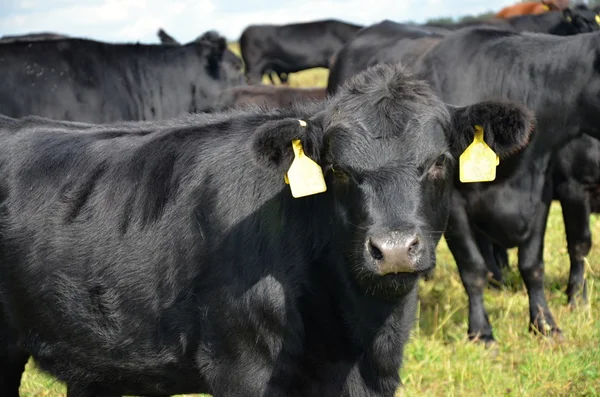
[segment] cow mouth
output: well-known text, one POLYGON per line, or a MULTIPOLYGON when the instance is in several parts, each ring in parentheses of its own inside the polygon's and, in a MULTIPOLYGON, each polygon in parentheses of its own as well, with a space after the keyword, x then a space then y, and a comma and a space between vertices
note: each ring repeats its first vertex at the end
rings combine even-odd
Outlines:
POLYGON ((406 272, 390 273, 383 275, 378 274, 374 272, 368 272, 368 275, 364 272, 356 278, 362 290, 365 294, 386 300, 393 301, 401 299, 408 293, 413 290, 420 279, 428 279, 435 268, 435 260, 431 264, 426 267, 419 266, 419 270, 412 272, 406 272))

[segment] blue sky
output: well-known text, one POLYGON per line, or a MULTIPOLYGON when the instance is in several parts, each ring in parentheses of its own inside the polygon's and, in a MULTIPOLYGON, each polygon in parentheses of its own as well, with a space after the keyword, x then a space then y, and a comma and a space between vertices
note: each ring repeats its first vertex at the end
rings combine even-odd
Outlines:
POLYGON ((388 19, 400 22, 410 20, 421 23, 429 18, 447 16, 459 16, 497 10, 519 0, 276 0, 171 0, 0 0, 0 35, 48 31, 112 42, 139 42, 157 43, 156 31, 162 27, 177 39, 184 42, 192 40, 206 30, 215 29, 231 40, 236 40, 247 24, 264 23, 279 24, 308 21, 327 18, 335 18, 361 24, 369 24, 388 19))

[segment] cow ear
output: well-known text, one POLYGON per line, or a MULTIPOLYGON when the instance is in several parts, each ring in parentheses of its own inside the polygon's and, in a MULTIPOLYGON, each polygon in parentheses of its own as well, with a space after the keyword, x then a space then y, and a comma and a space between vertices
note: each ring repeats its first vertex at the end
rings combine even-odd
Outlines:
POLYGON ((257 163, 262 167, 273 169, 282 175, 286 173, 290 166, 294 158, 294 152, 292 146, 292 140, 300 140, 304 153, 313 160, 318 163, 320 162, 320 153, 323 142, 323 136, 321 124, 313 120, 301 120, 288 118, 283 120, 269 121, 259 126, 253 134, 250 141, 251 150, 257 163))
POLYGON ((171 36, 165 32, 161 27, 157 33, 157 34, 160 40, 163 45, 180 45, 180 43, 171 36))
POLYGON ((220 64, 223 58, 224 53, 227 48, 227 44, 226 39, 214 31, 209 31, 202 35, 202 36, 195 40, 195 42, 200 43, 206 50, 207 68, 210 73, 215 74, 219 69, 220 64))
POLYGON ((451 116, 452 127, 449 138, 452 154, 458 157, 474 140, 474 127, 478 125, 483 127, 484 133, 484 140, 501 158, 509 156, 525 147, 529 142, 535 121, 534 113, 521 104, 515 102, 497 101, 484 101, 469 106, 459 107, 448 105, 451 116))

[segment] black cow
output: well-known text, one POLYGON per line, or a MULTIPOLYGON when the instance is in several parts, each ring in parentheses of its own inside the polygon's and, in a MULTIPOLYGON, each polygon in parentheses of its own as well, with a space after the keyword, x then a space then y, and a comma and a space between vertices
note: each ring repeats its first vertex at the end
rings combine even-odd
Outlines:
POLYGON ((316 101, 324 99, 326 96, 325 88, 320 87, 302 88, 296 88, 261 84, 244 86, 230 88, 222 92, 215 108, 221 110, 252 105, 259 105, 271 107, 285 107, 301 101, 316 101))
MULTIPOLYGON (((458 265, 469 299, 469 336, 493 342, 492 329, 483 305, 483 289, 486 283, 487 265, 500 260, 497 248, 519 247, 519 268, 529 294, 531 328, 547 334, 560 332, 548 307, 543 288, 543 241, 549 207, 552 199, 552 158, 568 141, 585 133, 598 137, 600 122, 600 74, 598 52, 600 48, 600 33, 591 33, 565 37, 514 32, 491 28, 471 28, 461 30, 438 39, 439 43, 429 47, 422 45, 424 52, 415 57, 415 50, 425 39, 417 39, 404 48, 381 48, 380 55, 387 62, 403 62, 432 84, 435 90, 448 102, 464 105, 492 97, 504 97, 524 102, 537 114, 539 137, 523 153, 501 164, 497 181, 489 184, 458 184, 454 198, 446 238, 458 265)), ((573 268, 568 294, 575 295, 583 288, 578 265, 573 268)), ((328 93, 335 92, 335 87, 328 87, 328 93)), ((336 66, 345 61, 339 58, 336 66)))
POLYGON ((3 77, 4 84, 0 85, 0 114, 16 117, 38 115, 50 118, 100 123, 121 120, 148 120, 172 117, 185 112, 210 111, 222 89, 243 83, 243 75, 224 65, 223 56, 226 46, 225 38, 211 36, 206 40, 181 46, 110 44, 81 39, 63 39, 47 41, 17 42, 0 45, 0 73, 3 77))
MULTIPOLYGON (((238 73, 243 69, 243 64, 241 58, 237 56, 237 55, 226 47, 223 54, 223 68, 230 69, 225 72, 234 75, 238 73)), ((192 43, 206 43, 208 44, 219 39, 219 35, 216 31, 212 30, 204 33, 195 39, 192 43)), ((180 42, 175 39, 167 33, 161 28, 157 33, 160 40, 163 45, 181 45, 180 42)))
POLYGON ((222 113, 190 115, 170 120, 99 125, 53 121, 30 116, 19 120, 0 117, 0 181, 2 209, 0 220, 0 393, 7 397, 18 396, 19 379, 30 354, 41 368, 67 383, 69 396, 163 395, 202 392, 220 396, 392 396, 398 386, 403 347, 415 318, 418 278, 435 266, 435 248, 447 220, 455 159, 470 142, 474 124, 484 125, 488 142, 501 156, 510 155, 528 142, 532 123, 531 112, 517 104, 488 101, 461 108, 443 104, 427 85, 395 67, 378 66, 356 76, 335 97, 312 105, 267 111, 239 110, 222 113), (293 160, 292 141, 296 139, 325 172, 326 192, 294 199, 283 179, 293 160))
POLYGON ((243 32, 239 40, 242 57, 245 64, 246 77, 249 84, 259 84, 262 80, 262 75, 267 72, 274 72, 280 75, 284 73, 292 73, 311 68, 320 67, 328 68, 330 59, 343 44, 362 27, 332 19, 305 23, 282 25, 250 25, 243 32))
POLYGON ((52 40, 68 38, 68 36, 61 34, 49 32, 43 32, 39 33, 34 33, 18 35, 5 35, 0 37, 0 43, 9 43, 22 41, 31 42, 29 41, 52 40))
POLYGON ((498 182, 484 185, 458 185, 445 237, 457 262, 469 299, 469 335, 492 340, 492 330, 485 311, 482 297, 486 274, 486 262, 493 261, 492 242, 505 248, 519 247, 519 269, 529 293, 531 327, 545 334, 560 332, 547 305, 543 288, 544 271, 543 254, 543 242, 548 212, 552 197, 552 155, 569 141, 583 133, 600 138, 600 72, 599 65, 600 34, 594 33, 565 37, 525 34, 489 29, 475 29, 458 32, 445 38, 422 58, 421 65, 416 66, 420 76, 427 78, 442 97, 451 103, 464 104, 495 96, 524 101, 536 114, 538 135, 524 152, 500 165, 498 182), (578 73, 563 73, 566 69, 578 73))

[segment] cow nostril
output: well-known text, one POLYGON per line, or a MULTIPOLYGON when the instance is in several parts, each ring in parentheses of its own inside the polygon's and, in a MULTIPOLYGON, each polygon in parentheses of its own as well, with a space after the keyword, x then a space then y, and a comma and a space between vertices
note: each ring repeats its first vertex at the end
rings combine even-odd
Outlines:
POLYGON ((408 252, 413 254, 417 252, 420 247, 420 240, 418 236, 415 236, 409 244, 408 248, 408 252))
POLYGON ((376 260, 382 260, 383 258, 383 254, 381 251, 381 249, 376 246, 371 239, 369 239, 368 244, 368 249, 371 256, 376 260))

